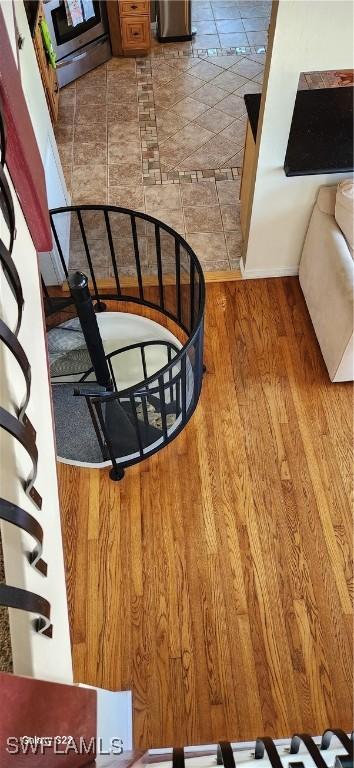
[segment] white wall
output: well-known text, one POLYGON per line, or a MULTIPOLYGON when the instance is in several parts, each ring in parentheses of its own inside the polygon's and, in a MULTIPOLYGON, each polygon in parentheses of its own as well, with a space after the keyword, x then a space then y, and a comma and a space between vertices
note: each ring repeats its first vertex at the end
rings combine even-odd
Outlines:
MULTIPOLYGON (((10 610, 10 627, 15 673, 64 682, 72 682, 72 665, 59 507, 53 427, 37 255, 13 187, 9 178, 15 209, 17 234, 12 255, 20 276, 25 302, 19 339, 29 359, 32 371, 32 388, 27 413, 37 432, 37 445, 39 454, 38 477, 35 485, 43 499, 42 511, 38 512, 23 490, 18 478, 27 478, 31 468, 31 463, 24 449, 4 431, 0 429, 0 481, 1 495, 24 509, 38 519, 44 531, 44 545, 43 558, 48 564, 48 577, 44 578, 26 561, 26 552, 33 549, 33 540, 9 524, 3 523, 1 527, 6 579, 7 583, 42 595, 52 604, 53 639, 38 635, 32 627, 29 614, 20 611, 10 610)), ((0 405, 14 415, 23 398, 25 389, 23 376, 12 354, 0 342, 0 405)), ((16 305, 2 270, 0 270, 0 316, 11 329, 15 328, 16 305)), ((8 232, 4 221, 0 214, 0 236, 8 246, 8 232)), ((13 18, 7 9, 12 3, 4 3, 7 22, 12 30, 13 18)))
MULTIPOLYGON (((36 57, 31 38, 25 10, 23 0, 14 0, 14 10, 18 30, 25 40, 23 46, 18 52, 18 59, 22 86, 45 172, 48 201, 48 208, 62 207, 70 205, 70 196, 66 186, 60 159, 36 57)), ((55 246, 52 254, 41 254, 39 258, 40 267, 46 283, 52 285, 62 282, 63 273, 55 246)), ((13 5, 6 0, 1 2, 2 7, 13 5)), ((62 235, 62 243, 67 239, 63 231, 62 235)), ((68 229, 70 220, 68 217, 66 224, 68 229)), ((6 14, 9 18, 8 8, 6 14)))
POLYGON ((333 174, 286 178, 283 168, 300 73, 314 70, 349 69, 354 67, 353 24, 353 6, 349 0, 279 0, 266 94, 253 201, 247 252, 244 261, 244 277, 273 276, 297 273, 303 242, 318 188, 325 184, 334 184, 352 174, 333 174))
MULTIPOLYGON (((38 475, 35 486, 43 499, 43 507, 39 513, 23 489, 18 478, 27 478, 31 468, 31 463, 24 449, 4 431, 0 429, 0 478, 1 496, 26 510, 39 521, 44 531, 44 547, 43 558, 48 564, 48 578, 43 578, 26 560, 25 553, 33 549, 33 540, 10 524, 2 523, 2 535, 6 580, 8 584, 30 590, 43 596, 52 604, 53 639, 40 636, 32 629, 29 616, 21 611, 10 610, 10 622, 14 667, 15 673, 28 675, 43 679, 72 682, 71 654, 59 506, 52 416, 38 269, 36 252, 12 185, 11 186, 15 206, 17 235, 12 256, 19 272, 25 300, 24 310, 19 339, 30 361, 32 372, 31 394, 27 414, 37 433, 37 444, 39 456, 38 475)), ((25 390, 23 376, 12 354, 0 342, 0 405, 16 415, 15 407, 21 403, 25 390)), ((2 271, 0 277, 0 316, 12 330, 15 325, 15 302, 2 271)), ((0 235, 4 241, 5 224, 0 220, 0 235)))

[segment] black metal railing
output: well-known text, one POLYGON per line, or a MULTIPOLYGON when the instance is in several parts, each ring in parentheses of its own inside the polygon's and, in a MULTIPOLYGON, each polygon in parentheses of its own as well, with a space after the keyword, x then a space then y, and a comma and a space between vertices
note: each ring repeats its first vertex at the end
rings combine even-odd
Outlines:
MULTIPOLYGON (((0 103, 0 212, 4 225, 0 242, 0 265, 10 290, 9 301, 14 303, 16 320, 12 329, 0 318, 0 341, 9 351, 18 364, 23 376, 24 394, 20 403, 15 409, 15 415, 0 405, 0 429, 6 432, 23 446, 31 461, 31 470, 29 475, 17 478, 18 483, 22 486, 37 510, 41 510, 42 499, 34 484, 37 476, 38 454, 36 442, 36 430, 29 419, 26 411, 31 395, 31 367, 26 354, 18 338, 23 318, 24 300, 20 278, 13 259, 13 250, 16 233, 14 205, 9 184, 5 174, 6 132, 0 103)), ((51 606, 41 595, 4 583, 0 583, 0 605, 9 608, 23 610, 38 616, 33 623, 35 630, 41 634, 51 637, 53 629, 50 618, 51 606)), ((30 565, 45 578, 47 575, 47 564, 42 558, 43 530, 40 524, 32 515, 9 500, 0 497, 0 521, 16 526, 31 536, 36 544, 26 555, 30 565)))
MULTIPOLYGON (((205 299, 205 283, 201 266, 195 254, 184 238, 167 225, 150 215, 115 206, 99 205, 82 205, 52 210, 50 214, 55 247, 61 264, 63 280, 67 279, 71 271, 78 270, 87 273, 97 311, 105 310, 105 301, 117 302, 114 308, 119 310, 121 301, 135 304, 137 315, 144 308, 150 308, 177 325, 185 343, 180 348, 168 342, 139 342, 115 351, 106 356, 113 383, 113 393, 83 389, 79 393, 85 397, 104 459, 113 463, 113 477, 122 476, 122 468, 142 460, 159 450, 177 436, 189 420, 198 402, 202 384, 203 368, 203 334, 205 299), (118 357, 135 349, 141 358, 142 377, 132 386, 123 389, 117 380, 113 365, 118 357), (157 371, 149 373, 146 357, 148 346, 166 346, 166 363, 157 371)), ((63 321, 63 311, 75 317, 72 297, 54 297, 52 292, 43 285, 46 314, 51 327, 63 321)), ((82 381, 86 381, 93 374, 91 369, 83 373, 82 381)))
MULTIPOLYGON (((162 348, 166 350, 166 360, 169 365, 180 350, 174 343, 164 340, 159 341, 151 340, 150 341, 138 342, 119 348, 105 355, 113 385, 114 391, 124 394, 127 390, 119 383, 117 372, 114 368, 114 361, 125 354, 137 351, 140 353, 141 379, 134 385, 134 389, 138 388, 144 384, 149 377, 147 360, 146 355, 146 349, 153 349, 162 348)), ((52 384, 65 383, 70 379, 72 382, 74 376, 78 376, 77 383, 82 383, 87 381, 94 376, 94 367, 91 366, 85 370, 78 371, 76 365, 73 365, 71 370, 65 372, 55 373, 55 362, 50 368, 52 384)), ((64 330, 72 330, 70 329, 61 329, 64 330)))
MULTIPOLYGON (((236 768, 244 763, 246 758, 248 765, 253 760, 262 760, 266 758, 272 768, 283 768, 285 755, 298 755, 298 759, 294 762, 287 764, 304 768, 309 758, 316 768, 328 768, 333 765, 337 768, 352 768, 354 755, 353 746, 353 732, 349 736, 343 730, 332 728, 324 731, 321 738, 316 738, 305 733, 295 734, 289 741, 288 745, 284 745, 284 739, 275 740, 267 736, 256 738, 253 749, 250 742, 244 743, 221 741, 217 744, 216 754, 213 748, 206 746, 200 754, 216 758, 216 764, 225 768, 236 768), (326 760, 326 751, 330 748, 333 737, 338 741, 334 746, 334 754, 326 760), (302 750, 298 752, 301 744, 302 750)), ((186 760, 195 757, 196 753, 187 748, 177 747, 172 749, 172 768, 186 768, 186 760)))

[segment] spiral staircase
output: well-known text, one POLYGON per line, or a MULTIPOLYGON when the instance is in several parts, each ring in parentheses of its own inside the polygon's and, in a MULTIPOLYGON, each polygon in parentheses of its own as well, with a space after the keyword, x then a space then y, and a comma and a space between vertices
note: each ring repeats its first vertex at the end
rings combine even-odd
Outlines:
POLYGON ((190 419, 199 400, 203 374, 203 328, 205 301, 205 284, 202 269, 194 252, 182 237, 167 225, 148 215, 113 206, 82 205, 52 210, 50 214, 54 242, 62 270, 63 290, 48 289, 42 279, 48 334, 48 347, 55 419, 58 459, 64 462, 89 467, 111 466, 111 478, 117 480, 124 476, 124 468, 143 460, 160 450, 178 435, 190 419), (80 309, 82 289, 85 295, 83 315, 80 309))

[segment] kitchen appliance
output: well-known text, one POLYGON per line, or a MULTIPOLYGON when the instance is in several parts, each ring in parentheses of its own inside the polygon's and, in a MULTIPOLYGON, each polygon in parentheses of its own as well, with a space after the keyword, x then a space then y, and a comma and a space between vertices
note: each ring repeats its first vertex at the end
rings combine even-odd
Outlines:
POLYGON ((192 21, 191 0, 157 0, 157 37, 160 42, 184 41, 191 40, 193 35, 192 26, 192 21))
POLYGON ((63 86, 106 61, 111 57, 111 49, 109 37, 105 2, 93 0, 94 15, 76 26, 69 24, 65 7, 64 0, 44 0, 44 7, 45 15, 51 36, 53 47, 57 56, 57 71, 59 86, 63 86))

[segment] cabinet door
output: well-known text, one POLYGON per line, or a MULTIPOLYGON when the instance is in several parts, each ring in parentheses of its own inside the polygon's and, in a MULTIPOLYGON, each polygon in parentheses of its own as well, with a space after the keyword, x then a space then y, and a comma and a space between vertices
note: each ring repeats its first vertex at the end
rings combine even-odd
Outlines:
POLYGON ((137 17, 121 17, 122 42, 123 50, 143 50, 148 49, 150 42, 150 20, 148 16, 142 17, 141 18, 137 17))

